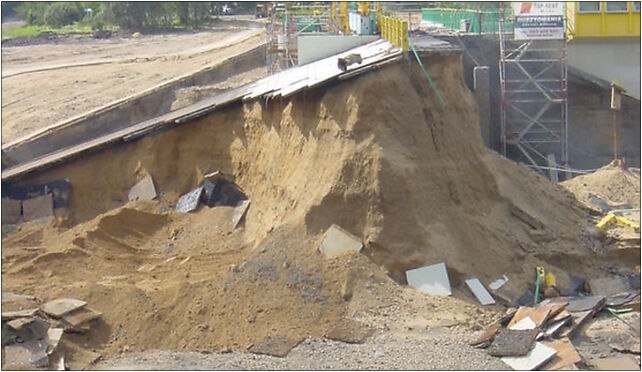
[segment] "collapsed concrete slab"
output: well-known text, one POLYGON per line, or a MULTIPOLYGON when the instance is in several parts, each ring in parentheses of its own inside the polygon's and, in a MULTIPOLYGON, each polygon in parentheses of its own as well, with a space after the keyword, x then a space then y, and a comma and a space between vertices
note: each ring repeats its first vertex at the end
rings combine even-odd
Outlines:
POLYGON ((235 207, 232 220, 233 228, 235 228, 238 226, 245 216, 250 204, 250 200, 243 200, 235 207))
POLYGON ((555 356, 557 352, 554 348, 547 346, 540 342, 536 342, 534 347, 524 356, 518 357, 502 357, 501 360, 515 370, 534 370, 541 366, 555 356))
POLYGON ((84 301, 71 298, 61 298, 54 300, 50 301, 42 305, 41 310, 50 316, 56 318, 60 318, 73 311, 84 307, 87 303, 84 301))
POLYGON ((430 295, 443 296, 450 296, 452 293, 446 266, 444 262, 433 265, 406 271, 406 276, 408 285, 430 295))
POLYGON ((204 188, 205 187, 201 186, 183 195, 179 199, 175 208, 175 211, 179 213, 188 213, 195 210, 197 208, 203 192, 204 188))
POLYGON ((471 291, 482 305, 486 305, 495 304, 496 302, 478 278, 473 278, 465 281, 467 285, 471 291))
POLYGON ((153 200, 157 195, 153 181, 152 177, 148 174, 131 188, 128 194, 128 199, 130 202, 138 200, 153 200))
POLYGON ((356 236, 338 226, 333 224, 326 232, 318 249, 323 254, 325 258, 330 258, 339 256, 350 253, 360 252, 363 247, 361 240, 356 236))

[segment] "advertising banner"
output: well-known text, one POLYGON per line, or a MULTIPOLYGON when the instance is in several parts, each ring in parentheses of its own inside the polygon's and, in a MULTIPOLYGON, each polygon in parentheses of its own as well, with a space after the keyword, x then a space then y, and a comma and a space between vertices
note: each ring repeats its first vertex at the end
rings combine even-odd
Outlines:
POLYGON ((564 10, 564 2, 513 2, 514 20, 514 35, 516 40, 543 40, 564 39, 564 26, 563 22, 564 10))

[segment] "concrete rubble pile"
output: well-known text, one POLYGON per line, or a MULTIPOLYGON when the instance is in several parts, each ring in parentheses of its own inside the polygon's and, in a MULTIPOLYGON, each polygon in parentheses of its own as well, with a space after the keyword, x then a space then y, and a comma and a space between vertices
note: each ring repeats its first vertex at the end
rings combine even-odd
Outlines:
MULTIPOLYGON (((482 334, 470 343, 474 347, 486 349, 489 354, 499 358, 515 370, 562 370, 587 368, 587 363, 574 347, 572 340, 579 330, 600 312, 607 314, 625 322, 618 315, 629 312, 640 311, 640 290, 629 287, 627 292, 622 292, 605 295, 579 293, 575 296, 559 296, 547 298, 530 306, 510 307, 501 318, 486 328, 482 334)), ((588 365, 600 369, 599 365, 604 358, 588 361, 588 365)), ((639 339, 639 328, 636 335, 639 339)))
MULTIPOLYGON (((60 346, 65 333, 86 333, 90 331, 94 322, 101 317, 101 313, 87 306, 87 302, 71 298, 58 298, 36 307, 2 312, 2 342, 4 362, 3 367, 9 369, 33 369, 62 370, 66 369, 64 350, 60 346)), ((31 305, 37 302, 36 298, 30 297, 31 305)), ((15 295, 25 298, 29 296, 15 295)))

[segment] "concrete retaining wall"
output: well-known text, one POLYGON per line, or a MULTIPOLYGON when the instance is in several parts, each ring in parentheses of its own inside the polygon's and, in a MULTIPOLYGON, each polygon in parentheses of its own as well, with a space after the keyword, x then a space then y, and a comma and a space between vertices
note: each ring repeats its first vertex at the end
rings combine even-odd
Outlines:
POLYGON ((27 140, 3 148, 3 167, 9 167, 44 155, 60 149, 72 146, 127 127, 169 112, 178 90, 188 87, 214 84, 230 77, 265 65, 265 44, 255 48, 193 74, 170 81, 133 96, 120 100, 59 125, 27 140))
POLYGON ((577 38, 568 43, 567 50, 568 65, 576 68, 610 82, 616 81, 633 97, 640 99, 640 38, 581 39, 577 38))
POLYGON ((357 35, 346 36, 340 35, 299 35, 297 39, 298 59, 298 64, 302 65, 340 53, 361 45, 365 45, 378 39, 378 35, 357 36, 357 35))
MULTIPOLYGON (((568 128, 569 162, 572 167, 578 169, 594 169, 605 165, 613 159, 612 114, 610 110, 610 89, 603 88, 574 75, 569 70, 568 128)), ((475 66, 488 66, 490 79, 489 89, 490 105, 489 147, 498 152, 500 148, 500 95, 499 72, 499 43, 497 35, 463 35, 459 37, 443 37, 453 44, 466 46, 463 57, 464 78, 470 89, 474 89, 473 71, 475 66)), ((618 114, 618 152, 620 157, 625 156, 630 166, 640 167, 640 100, 623 96, 622 109, 618 114)))

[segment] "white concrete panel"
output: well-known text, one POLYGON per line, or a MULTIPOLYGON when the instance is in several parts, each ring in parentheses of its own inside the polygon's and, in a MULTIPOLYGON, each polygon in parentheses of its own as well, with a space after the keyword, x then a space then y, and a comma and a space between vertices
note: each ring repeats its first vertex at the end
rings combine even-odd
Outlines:
POLYGON ((517 357, 502 357, 501 360, 515 370, 535 370, 553 357, 558 351, 539 342, 536 342, 534 347, 525 356, 517 357))
POLYGON ((486 305, 495 304, 495 301, 491 295, 484 286, 478 278, 473 278, 465 281, 467 285, 472 292, 478 300, 482 305, 486 305))
POLYGON ((365 35, 361 36, 353 35, 349 36, 337 35, 299 35, 297 39, 298 57, 298 62, 300 66, 311 62, 331 56, 374 41, 378 39, 379 35, 365 35))
POLYGON ((362 249, 363 245, 359 238, 338 226, 333 224, 326 232, 322 241, 319 247, 319 251, 323 253, 326 258, 334 257, 353 252, 358 252, 362 249))
POLYGON ((406 276, 408 285, 430 295, 443 296, 450 296, 452 293, 446 266, 444 262, 433 265, 406 271, 406 276))

